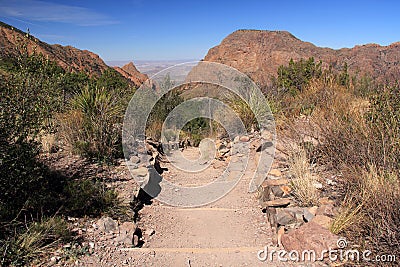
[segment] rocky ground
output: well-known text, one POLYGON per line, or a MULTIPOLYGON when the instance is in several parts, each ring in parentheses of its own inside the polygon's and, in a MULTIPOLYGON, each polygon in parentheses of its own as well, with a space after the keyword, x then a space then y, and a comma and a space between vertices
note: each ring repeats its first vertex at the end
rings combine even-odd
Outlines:
MULTIPOLYGON (((287 156, 277 150, 272 167, 265 181, 257 192, 249 194, 249 184, 255 169, 259 152, 265 140, 251 136, 241 138, 235 142, 250 143, 251 150, 249 164, 242 178, 232 191, 219 200, 200 207, 184 208, 166 205, 154 199, 139 207, 139 217, 120 221, 105 217, 98 219, 81 219, 71 218, 71 223, 84 241, 78 246, 69 244, 49 259, 49 265, 58 266, 262 266, 266 265, 277 266, 325 266, 324 261, 300 263, 279 262, 275 255, 273 260, 262 261, 258 258, 260 250, 293 250, 315 249, 317 252, 324 248, 336 246, 337 236, 333 235, 327 229, 335 212, 333 201, 326 197, 322 198, 318 206, 308 207, 300 207, 293 195, 287 165, 287 156), (61 260, 61 254, 69 249, 83 250, 83 256, 67 262, 61 260)), ((242 162, 243 155, 229 153, 230 144, 222 141, 217 143, 218 152, 207 169, 197 173, 188 173, 177 168, 170 162, 160 163, 163 169, 162 178, 187 187, 204 185, 211 182, 219 176, 230 162, 242 162)), ((127 205, 137 192, 138 186, 130 174, 124 161, 119 166, 95 170, 76 157, 75 166, 81 164, 82 169, 91 170, 90 175, 104 176, 108 185, 116 188, 121 198, 127 205)), ((199 149, 190 147, 182 151, 184 156, 193 160, 200 157, 199 149)), ((53 161, 55 165, 71 167, 60 158, 53 161)))

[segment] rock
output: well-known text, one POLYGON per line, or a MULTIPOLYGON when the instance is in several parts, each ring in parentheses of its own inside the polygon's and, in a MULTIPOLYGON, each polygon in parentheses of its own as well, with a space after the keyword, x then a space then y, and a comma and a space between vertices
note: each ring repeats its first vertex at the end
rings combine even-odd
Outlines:
POLYGON ((148 175, 148 169, 145 167, 139 167, 139 168, 132 170, 131 169, 131 174, 135 176, 142 177, 144 177, 148 175))
POLYGON ((310 212, 309 209, 305 208, 304 207, 303 214, 303 218, 305 222, 309 222, 316 216, 310 212))
POLYGON ((317 255, 321 255, 322 250, 337 249, 337 241, 339 237, 333 234, 328 230, 320 225, 314 222, 314 221, 304 224, 297 229, 295 229, 282 236, 282 244, 286 251, 291 251, 295 250, 300 253, 306 250, 313 250, 317 255))
POLYGON ((334 203, 335 202, 327 197, 323 197, 319 199, 319 204, 322 205, 331 204, 333 205, 334 203))
POLYGON ((263 205, 265 207, 283 207, 287 206, 292 202, 288 199, 284 198, 280 199, 277 199, 264 202, 263 205))
POLYGON ((262 187, 275 186, 287 185, 288 183, 288 179, 268 179, 266 180, 262 183, 262 187))
POLYGON ((273 143, 271 142, 266 142, 257 147, 256 152, 261 152, 268 148, 273 146, 273 143))
POLYGON ((281 187, 280 185, 280 189, 283 191, 283 194, 284 192, 283 197, 289 196, 292 190, 291 187, 290 187, 286 185, 282 185, 281 187))
POLYGON ((226 154, 230 152, 230 149, 226 148, 222 148, 224 149, 219 150, 220 155, 224 156, 226 154))
POLYGON ((338 184, 336 182, 330 179, 326 179, 326 183, 331 186, 335 186, 338 184))
POLYGON ((124 222, 124 224, 123 222, 121 226, 120 224, 119 231, 122 232, 127 232, 125 233, 131 232, 133 233, 136 229, 137 228, 135 223, 133 222, 124 222))
POLYGON ((133 232, 129 232, 127 233, 121 233, 114 239, 116 243, 122 244, 126 246, 132 246, 133 244, 133 232))
POLYGON ((297 222, 302 223, 304 222, 303 216, 304 214, 304 208, 298 207, 288 207, 284 209, 293 215, 293 217, 295 217, 297 222))
POLYGON ((130 158, 130 162, 134 164, 136 164, 140 163, 140 158, 137 156, 133 156, 130 158))
POLYGON ((261 138, 265 140, 272 140, 272 133, 270 131, 266 130, 262 130, 260 136, 261 134, 261 138))
POLYGON ((334 217, 337 213, 337 211, 333 205, 334 204, 324 204, 319 207, 316 212, 317 215, 323 215, 331 217, 334 217))
POLYGON ((233 141, 233 143, 238 143, 240 139, 240 136, 236 136, 233 141))
POLYGON ((317 215, 313 218, 312 222, 313 222, 327 229, 329 229, 331 224, 333 220, 333 219, 327 216, 323 215, 317 215))
POLYGON ((116 221, 109 217, 104 217, 100 219, 95 223, 98 225, 98 229, 102 232, 107 233, 117 232, 118 230, 118 224, 116 221))
POLYGON ((286 225, 290 224, 295 223, 297 222, 296 218, 293 213, 288 211, 289 210, 282 209, 278 209, 276 215, 276 221, 278 225, 286 225))
POLYGON ((241 136, 239 140, 242 142, 248 142, 250 139, 250 137, 248 136, 241 136))
POLYGON ((227 146, 219 140, 219 141, 216 142, 216 146, 217 150, 219 150, 227 148, 227 146))
POLYGON ((280 186, 273 186, 272 188, 271 186, 271 191, 276 198, 280 198, 284 196, 284 193, 280 186))
POLYGON ((280 177, 282 176, 282 172, 278 169, 272 169, 269 171, 269 175, 276 177, 280 177))
POLYGON ((218 160, 214 160, 213 165, 213 166, 215 169, 219 169, 224 168, 226 163, 224 161, 218 160))
POLYGON ((311 214, 315 216, 317 214, 318 206, 314 206, 309 208, 308 209, 308 210, 311 214))

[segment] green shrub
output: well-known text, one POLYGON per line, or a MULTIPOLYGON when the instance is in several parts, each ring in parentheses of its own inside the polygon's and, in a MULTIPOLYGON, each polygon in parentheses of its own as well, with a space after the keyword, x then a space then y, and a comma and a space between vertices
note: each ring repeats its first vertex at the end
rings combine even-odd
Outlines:
MULTIPOLYGON (((60 67, 36 54, 30 55, 25 51, 18 58, 0 62, 0 188, 0 266, 26 266, 42 254, 43 250, 54 245, 59 241, 69 236, 65 222, 58 217, 53 217, 57 212, 60 216, 75 215, 98 215, 104 212, 112 211, 118 204, 115 192, 104 188, 99 182, 72 180, 66 176, 49 170, 39 158, 40 146, 40 135, 48 133, 55 130, 53 123, 53 113, 61 111, 66 99, 63 92, 65 73, 60 67)), ((90 110, 85 109, 86 117, 82 116, 82 123, 88 125, 88 129, 93 131, 90 124, 91 120, 100 122, 109 123, 111 119, 104 117, 117 112, 115 108, 109 109, 110 104, 114 107, 113 99, 106 95, 99 94, 94 100, 94 108, 90 110)), ((76 100, 76 107, 91 108, 89 102, 89 107, 84 107, 85 103, 76 100)), ((68 83, 71 88, 80 83, 73 81, 68 83)))
POLYGON ((294 96, 303 91, 310 81, 314 78, 320 78, 322 75, 322 61, 316 63, 312 57, 307 60, 301 59, 298 61, 294 61, 292 58, 287 66, 280 66, 278 69, 278 76, 275 82, 275 86, 277 86, 280 91, 287 92, 294 96))
POLYGON ((121 156, 121 125, 124 108, 121 104, 116 96, 112 93, 103 88, 85 86, 71 101, 71 110, 64 114, 60 114, 59 119, 60 128, 59 133, 66 142, 67 145, 71 147, 73 152, 89 158, 94 158, 100 160, 111 161, 117 157, 121 156))
POLYGON ((98 216, 104 213, 111 212, 113 208, 117 208, 119 202, 116 193, 112 190, 105 188, 105 185, 99 181, 95 182, 91 180, 78 180, 74 181, 68 182, 64 189, 63 196, 65 199, 64 204, 63 211, 71 216, 79 217, 80 216, 98 216))

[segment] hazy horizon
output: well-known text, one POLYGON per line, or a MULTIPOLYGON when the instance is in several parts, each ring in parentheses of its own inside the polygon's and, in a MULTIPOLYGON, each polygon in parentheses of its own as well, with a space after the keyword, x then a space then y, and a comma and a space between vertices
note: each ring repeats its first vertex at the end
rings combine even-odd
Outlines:
POLYGON ((101 4, 93 0, 83 1, 74 0, 70 1, 60 0, 49 1, 31 0, 0 1, 0 20, 23 30, 29 29, 31 34, 50 44, 58 43, 92 51, 106 61, 147 60, 167 60, 203 58, 209 49, 217 45, 228 35, 238 29, 281 30, 288 31, 301 40, 312 43, 318 46, 336 49, 371 43, 386 45, 400 41, 398 12, 400 5, 398 1, 378 1, 370 0, 349 2, 342 0, 328 2, 322 1, 309 1, 305 2, 293 1, 278 2, 274 1, 221 1, 216 2, 206 1, 198 2, 126 0, 111 4, 101 4))

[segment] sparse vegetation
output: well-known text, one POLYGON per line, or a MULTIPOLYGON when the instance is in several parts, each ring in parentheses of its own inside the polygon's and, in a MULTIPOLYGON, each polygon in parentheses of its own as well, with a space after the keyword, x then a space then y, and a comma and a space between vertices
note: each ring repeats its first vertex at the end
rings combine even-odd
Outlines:
MULTIPOLYGON (((348 73, 346 64, 340 72, 330 69, 322 70, 311 59, 307 61, 292 62, 287 66, 280 66, 274 98, 275 102, 280 103, 276 116, 280 131, 294 139, 300 147, 310 143, 300 162, 307 162, 299 167, 297 155, 291 157, 291 169, 295 177, 310 176, 308 162, 304 155, 308 155, 310 161, 330 172, 343 174, 339 180, 339 213, 331 226, 331 230, 366 248, 378 253, 399 254, 399 240, 398 222, 399 190, 399 171, 400 145, 399 141, 400 117, 398 113, 400 109, 399 84, 381 85, 373 84, 368 77, 351 77, 348 73), (296 71, 299 67, 303 71, 296 71), (309 69, 317 71, 305 71, 309 69)), ((292 184, 299 200, 305 199, 301 192, 312 193, 311 182, 299 184, 294 179, 292 184), (308 187, 310 190, 301 190, 308 187)))
POLYGON ((290 156, 289 165, 289 171, 293 177, 291 184, 294 190, 294 193, 299 202, 304 206, 310 206, 317 205, 319 198, 319 194, 318 190, 315 185, 318 182, 316 178, 311 172, 311 167, 310 162, 308 158, 304 149, 298 149, 297 151, 293 151, 290 156))
MULTIPOLYGON (((81 112, 82 125, 75 125, 75 134, 83 129, 97 133, 101 130, 103 135, 95 138, 110 138, 113 132, 106 127, 95 128, 95 122, 109 124, 117 110, 114 106, 114 99, 107 95, 102 95, 102 91, 95 91, 95 99, 89 99, 81 92, 87 88, 93 88, 93 84, 106 84, 107 79, 88 78, 81 74, 68 74, 54 63, 36 54, 28 55, 26 48, 22 47, 23 52, 16 58, 5 58, 1 61, 0 84, 0 162, 0 184, 2 189, 0 193, 0 266, 26 266, 42 256, 43 252, 70 238, 71 234, 64 219, 67 216, 96 216, 118 209, 119 203, 114 190, 105 188, 101 181, 74 179, 49 169, 40 157, 41 143, 48 136, 54 136, 60 129, 55 126, 54 114, 61 112, 63 107, 74 104, 74 108, 81 112)), ((116 157, 114 141, 106 144, 107 148, 99 147, 104 150, 109 149, 113 152, 106 155, 116 157)), ((115 77, 110 78, 115 84, 115 77)))

